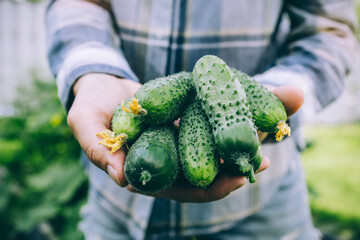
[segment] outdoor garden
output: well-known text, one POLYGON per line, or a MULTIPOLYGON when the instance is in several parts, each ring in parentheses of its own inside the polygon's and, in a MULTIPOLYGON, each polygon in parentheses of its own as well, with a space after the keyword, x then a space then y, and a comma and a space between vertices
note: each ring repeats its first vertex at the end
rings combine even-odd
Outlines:
MULTIPOLYGON (((88 187, 87 179, 79 160, 81 151, 67 124, 65 110, 61 105, 57 96, 55 83, 54 79, 41 77, 36 71, 31 71, 31 83, 18 87, 16 100, 12 102, 13 114, 6 116, 0 116, 0 238, 6 240, 48 239, 71 240, 84 239, 77 226, 80 219, 79 212, 82 205, 86 202, 88 187)), ((360 240, 360 119, 340 124, 307 124, 303 129, 306 142, 306 148, 302 153, 303 162, 305 167, 312 213, 315 225, 322 231, 336 239, 351 240, 360 240)))

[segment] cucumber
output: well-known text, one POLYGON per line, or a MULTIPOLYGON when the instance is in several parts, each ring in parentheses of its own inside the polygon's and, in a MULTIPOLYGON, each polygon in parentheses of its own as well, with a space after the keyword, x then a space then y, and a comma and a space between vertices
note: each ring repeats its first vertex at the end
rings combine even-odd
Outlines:
POLYGON ((181 72, 164 77, 157 78, 149 81, 140 87, 132 99, 128 99, 125 103, 123 102, 114 112, 112 124, 113 132, 106 130, 96 135, 104 139, 98 143, 111 148, 110 153, 114 153, 127 142, 131 144, 148 125, 160 125, 167 124, 179 118, 186 107, 195 97, 196 93, 191 72, 181 72))
POLYGON ((138 100, 138 102, 143 110, 147 122, 151 125, 157 125, 166 124, 175 120, 178 119, 187 106, 195 97, 196 91, 193 83, 192 74, 189 72, 181 72, 164 77, 157 78, 149 81, 139 88, 133 97, 138 100))
POLYGON ((245 92, 249 102, 249 106, 256 126, 259 130, 263 132, 276 133, 276 140, 281 141, 285 135, 290 135, 290 129, 286 123, 287 118, 287 114, 285 108, 280 100, 269 90, 254 79, 244 73, 240 71, 235 69, 231 69, 235 74, 239 80, 245 92))
MULTIPOLYGON (((225 162, 225 163, 221 165, 221 169, 224 169, 221 171, 225 171, 233 175, 240 176, 246 176, 246 173, 241 170, 236 164, 230 163, 225 162)), ((261 146, 260 144, 257 153, 250 159, 250 163, 252 164, 254 169, 259 169, 259 168, 261 164, 263 155, 261 146)))
POLYGON ((210 126, 207 117, 202 109, 200 101, 194 101, 184 112, 180 120, 179 137, 179 154, 183 172, 185 177, 192 185, 205 188, 207 186, 213 181, 218 172, 218 167, 219 157, 215 150, 215 145, 210 126))
POLYGON ((178 154, 176 146, 176 132, 174 128, 170 126, 154 126, 145 130, 135 142, 130 149, 126 157, 124 167, 124 174, 129 183, 137 190, 144 193, 154 193, 165 189, 174 183, 178 174, 178 154))
MULTIPOLYGON (((136 140, 145 129, 147 125, 142 117, 142 116, 131 113, 129 113, 125 112, 122 108, 122 104, 119 104, 117 108, 113 111, 112 128, 113 132, 117 135, 124 133, 127 135, 127 142, 131 144, 132 143, 136 140)), ((129 104, 130 100, 131 99, 127 99, 124 104, 125 106, 129 104)))
POLYGON ((110 153, 114 153, 119 149, 125 144, 131 145, 140 135, 147 127, 144 117, 141 115, 137 115, 133 113, 124 111, 124 107, 129 107, 129 102, 131 105, 131 99, 127 99, 126 101, 118 105, 116 109, 113 112, 113 116, 111 124, 112 126, 112 131, 106 130, 98 134, 99 137, 104 138, 98 143, 110 148, 111 148, 110 153))
POLYGON ((221 157, 227 162, 236 164, 244 174, 249 177, 250 182, 255 182, 255 176, 256 166, 252 164, 250 160, 256 155, 258 148, 260 144, 255 126, 252 120, 252 115, 250 111, 245 93, 235 74, 230 69, 224 61, 216 56, 206 55, 198 60, 193 70, 193 75, 195 87, 203 108, 209 120, 217 148, 221 157))

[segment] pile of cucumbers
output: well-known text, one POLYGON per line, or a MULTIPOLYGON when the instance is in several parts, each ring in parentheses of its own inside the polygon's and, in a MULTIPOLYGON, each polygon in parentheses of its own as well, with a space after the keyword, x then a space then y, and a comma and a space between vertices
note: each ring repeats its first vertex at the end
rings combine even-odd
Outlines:
POLYGON ((103 139, 99 142, 114 152, 123 146, 128 151, 125 159, 124 172, 126 179, 136 190, 146 193, 155 193, 171 186, 177 178, 181 171, 190 184, 199 187, 205 188, 212 183, 219 171, 220 157, 224 160, 224 167, 234 174, 248 177, 251 183, 255 182, 255 173, 261 165, 262 153, 257 131, 276 133, 276 140, 281 141, 285 134, 290 134, 290 129, 286 123, 287 115, 283 104, 273 93, 243 72, 231 68, 221 59, 212 55, 206 55, 199 59, 195 65, 192 73, 188 72, 181 72, 149 81, 139 88, 133 97, 123 102, 114 110, 112 122, 112 131, 108 130, 98 134, 103 139), (180 118, 179 129, 172 123, 180 118))

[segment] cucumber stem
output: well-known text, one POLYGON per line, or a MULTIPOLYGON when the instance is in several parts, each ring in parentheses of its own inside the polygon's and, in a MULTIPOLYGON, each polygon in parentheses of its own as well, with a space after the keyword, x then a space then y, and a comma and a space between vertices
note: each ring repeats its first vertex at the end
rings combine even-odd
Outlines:
POLYGON ((278 131, 275 136, 277 142, 278 141, 282 141, 285 135, 286 135, 290 136, 291 132, 291 130, 289 126, 283 121, 280 121, 277 126, 278 131))
POLYGON ((146 115, 147 113, 147 111, 141 107, 142 106, 138 103, 138 99, 134 98, 133 97, 129 103, 129 108, 126 108, 123 100, 121 106, 123 111, 127 112, 128 113, 134 113, 136 115, 146 115))
POLYGON ((99 141, 99 144, 109 148, 112 149, 108 152, 111 154, 115 152, 123 146, 126 142, 127 138, 127 134, 123 133, 117 135, 113 132, 108 129, 104 130, 96 135, 104 140, 99 141))
POLYGON ((256 181, 255 174, 253 167, 249 162, 249 158, 243 155, 239 157, 236 162, 239 167, 240 171, 246 174, 249 179, 250 184, 251 183, 254 183, 256 181))
POLYGON ((142 185, 146 185, 146 184, 151 178, 151 173, 147 170, 143 170, 141 173, 141 175, 139 179, 142 183, 142 185))
POLYGON ((249 180, 250 183, 254 183, 256 181, 254 169, 252 167, 251 169, 248 176, 249 180))

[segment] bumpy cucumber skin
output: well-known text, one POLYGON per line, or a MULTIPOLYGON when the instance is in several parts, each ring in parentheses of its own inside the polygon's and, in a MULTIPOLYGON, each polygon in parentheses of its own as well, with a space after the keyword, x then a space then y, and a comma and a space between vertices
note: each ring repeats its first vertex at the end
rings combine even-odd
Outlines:
POLYGON ((285 108, 279 99, 268 89, 252 78, 246 74, 240 71, 235 69, 230 69, 235 73, 244 89, 249 102, 249 106, 256 126, 260 131, 265 132, 274 133, 278 131, 277 126, 279 122, 284 122, 287 120, 287 116, 285 108))
POLYGON ((178 119, 187 106, 195 97, 196 91, 193 82, 192 73, 188 72, 181 72, 164 77, 162 77, 151 80, 146 83, 135 93, 134 97, 139 100, 139 104, 147 111, 146 120, 150 125, 157 125, 166 124, 175 120, 178 119))
POLYGON ((210 126, 207 117, 202 109, 200 101, 194 101, 184 112, 180 120, 179 137, 179 154, 183 172, 185 177, 192 185, 204 188, 211 184, 218 172, 219 157, 215 149, 215 145, 210 126))
POLYGON ((170 126, 161 126, 157 127, 151 127, 145 130, 132 146, 129 151, 125 159, 124 170, 125 176, 129 183, 137 190, 144 193, 155 193, 170 187, 176 179, 179 171, 177 146, 176 142, 177 136, 175 129, 170 126), (143 174, 146 176, 146 181, 144 182, 143 174))
MULTIPOLYGON (((115 134, 118 135, 124 133, 128 136, 126 141, 128 144, 132 144, 140 135, 145 129, 146 129, 147 125, 143 116, 125 112, 122 108, 120 103, 113 113, 112 125, 112 129, 115 134)), ((128 104, 130 101, 130 99, 127 99, 124 103, 125 107, 129 108, 128 104)))
MULTIPOLYGON (((242 170, 238 165, 231 163, 226 163, 225 161, 225 163, 221 165, 221 171, 225 171, 233 175, 240 176, 247 176, 247 173, 242 171, 242 170)), ((249 162, 252 164, 255 172, 258 170, 261 164, 263 155, 261 146, 260 144, 257 153, 251 158, 249 162)), ((250 183, 251 181, 255 182, 255 178, 254 180, 250 179, 250 183)))
MULTIPOLYGON (((235 75, 226 64, 223 60, 215 56, 208 55, 199 59, 196 64, 193 71, 194 83, 197 91, 198 97, 207 116, 211 125, 216 146, 220 154, 224 161, 242 166, 244 162, 249 164, 250 159, 256 154, 260 143, 258 138, 257 131, 251 118, 252 116, 247 101, 245 93, 235 75)), ((254 175, 254 166, 248 166, 246 173, 249 177, 254 175)))

